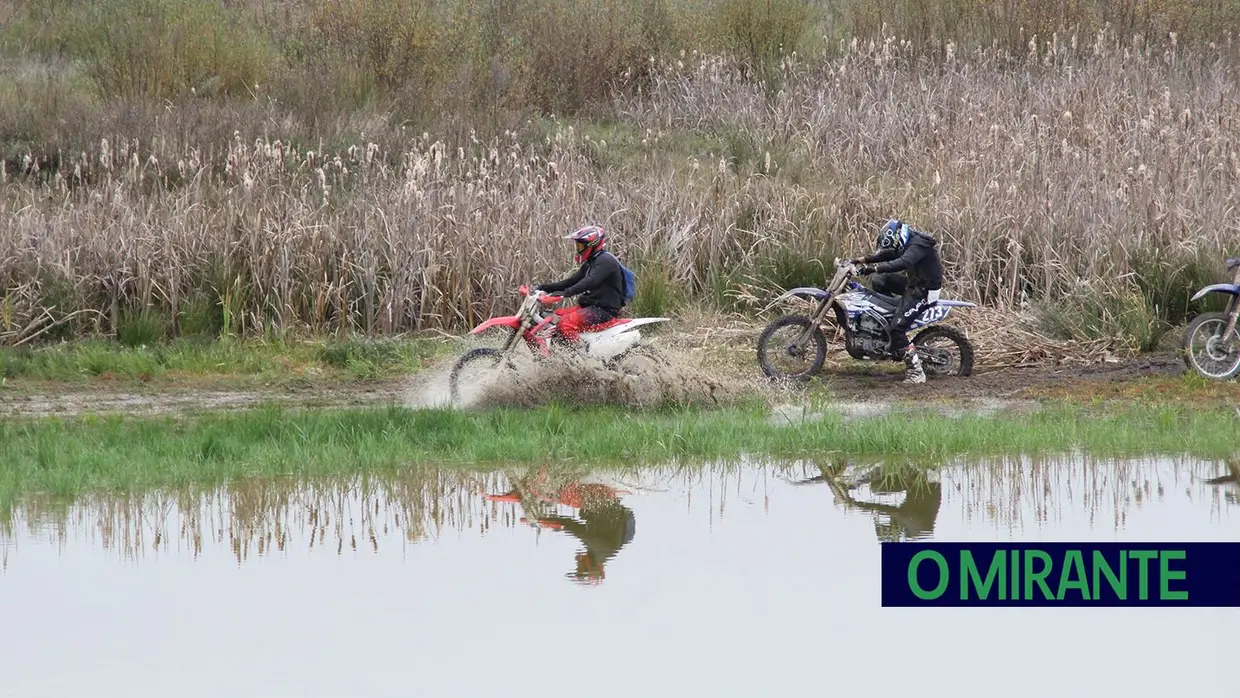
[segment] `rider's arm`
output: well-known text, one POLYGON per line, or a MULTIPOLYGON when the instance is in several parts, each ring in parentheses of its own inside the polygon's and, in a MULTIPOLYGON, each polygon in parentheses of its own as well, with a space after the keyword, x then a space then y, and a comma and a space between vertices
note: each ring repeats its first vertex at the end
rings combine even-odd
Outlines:
POLYGON ((919 262, 926 254, 925 248, 918 246, 909 246, 899 258, 876 265, 874 268, 874 273, 887 273, 907 270, 911 268, 919 262))
POLYGON ((858 261, 864 265, 872 265, 879 262, 887 262, 896 259, 900 253, 893 249, 886 250, 882 250, 871 255, 859 259, 858 261))
MULTIPOLYGON (((584 265, 570 277, 561 281, 544 283, 534 286, 536 290, 553 293, 567 289, 576 284, 580 283, 586 275, 584 265)), ((567 296, 572 294, 563 294, 567 296)))
POLYGON ((616 259, 604 253, 597 258, 583 278, 578 280, 570 286, 564 288, 560 295, 568 297, 596 289, 602 285, 613 271, 618 271, 616 259))

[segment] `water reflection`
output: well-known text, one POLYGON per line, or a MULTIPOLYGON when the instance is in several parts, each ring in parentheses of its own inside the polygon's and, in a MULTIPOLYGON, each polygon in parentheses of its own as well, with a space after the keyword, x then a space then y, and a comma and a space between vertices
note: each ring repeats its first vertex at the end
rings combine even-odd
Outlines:
POLYGON ((825 483, 832 491, 836 503, 848 511, 866 512, 873 516, 875 531, 879 541, 899 541, 924 539, 932 537, 942 502, 943 493, 938 470, 906 464, 859 465, 842 462, 817 466, 820 474, 791 483, 800 486, 825 483), (883 499, 901 499, 897 505, 883 499))
POLYGON ((1240 490, 1240 463, 1235 460, 1230 460, 1224 464, 1226 472, 1217 477, 1207 479, 1206 483, 1212 485, 1231 485, 1227 493, 1233 502, 1236 501, 1237 492, 1240 490))
POLYGON ((1240 500, 1240 461, 1206 462, 1187 459, 1098 459, 1080 456, 1054 459, 1011 458, 931 467, 905 462, 772 462, 596 471, 583 468, 547 468, 475 474, 448 469, 414 468, 380 476, 289 480, 246 480, 205 492, 186 489, 127 495, 92 495, 69 503, 30 497, 0 519, 0 570, 7 568, 24 546, 53 546, 63 554, 81 546, 111 551, 132 562, 169 555, 196 559, 210 548, 225 548, 239 565, 256 556, 284 555, 295 549, 339 555, 390 552, 437 540, 447 531, 474 531, 483 536, 502 529, 552 531, 575 545, 568 578, 587 584, 607 580, 608 564, 633 545, 637 517, 652 507, 665 508, 670 496, 690 513, 702 498, 718 521, 744 488, 760 488, 764 511, 787 496, 768 490, 768 474, 798 490, 822 487, 832 498, 811 500, 870 521, 878 542, 938 538, 946 514, 970 536, 1009 538, 1057 529, 1069 538, 1091 529, 1123 531, 1132 512, 1149 503, 1175 496, 1220 523, 1240 500))
POLYGON ((1046 684, 1010 681, 1028 671, 1029 657, 1053 667, 1047 678, 1071 681, 1074 695, 1213 696, 1234 694, 1231 675, 1198 669, 1230 660, 1235 609, 1186 609, 1155 613, 1119 609, 964 609, 934 613, 879 607, 880 540, 1229 540, 1239 531, 1236 465, 1187 459, 1101 459, 1079 456, 946 463, 928 473, 924 462, 755 462, 594 471, 584 468, 475 473, 421 467, 372 477, 234 483, 207 492, 177 490, 122 497, 96 495, 69 503, 35 499, 20 503, 0 525, 0 620, 0 695, 128 696, 288 695, 403 695, 413 691, 436 696, 539 696, 546 693, 548 647, 554 647, 555 681, 605 695, 800 695, 822 684, 822 656, 850 670, 831 674, 837 692, 873 692, 881 675, 883 696, 925 693, 925 678, 969 657, 969 680, 950 687, 954 695, 1041 695, 1046 684), (890 671, 891 624, 909 636, 937 638, 900 655, 901 672, 890 671), (593 584, 585 591, 564 578, 593 584))
POLYGON ((634 512, 620 502, 620 495, 633 493, 604 482, 591 481, 575 474, 553 473, 545 467, 531 474, 510 476, 511 487, 504 494, 485 494, 487 501, 519 504, 526 514, 519 520, 534 527, 560 530, 576 538, 585 547, 574 554, 575 570, 566 575, 572 580, 583 583, 600 583, 606 577, 605 564, 633 539, 636 525, 634 512), (576 515, 563 515, 553 509, 558 506, 576 510, 576 515))
POLYGON ((185 555, 197 559, 208 547, 226 545, 239 565, 253 557, 286 552, 293 547, 330 550, 338 554, 361 551, 379 552, 384 545, 401 547, 436 538, 445 530, 476 529, 484 533, 492 526, 512 523, 488 515, 484 502, 475 495, 479 489, 499 487, 504 477, 495 473, 471 473, 435 468, 415 468, 380 476, 322 478, 306 481, 286 479, 253 479, 236 481, 215 490, 178 489, 132 494, 87 495, 71 502, 36 497, 25 500, 6 518, 0 517, 0 566, 8 564, 9 552, 24 543, 51 542, 63 552, 69 545, 86 545, 119 552, 123 558, 135 561, 162 554, 185 555))

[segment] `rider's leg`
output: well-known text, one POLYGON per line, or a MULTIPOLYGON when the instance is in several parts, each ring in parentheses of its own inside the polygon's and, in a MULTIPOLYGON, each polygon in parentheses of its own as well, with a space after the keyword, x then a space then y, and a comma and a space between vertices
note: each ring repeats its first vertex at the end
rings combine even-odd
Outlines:
POLYGON ((891 345, 897 358, 902 358, 906 365, 906 383, 924 383, 926 379, 915 345, 908 340, 907 331, 920 314, 925 310, 928 304, 928 293, 921 289, 910 289, 902 296, 891 330, 891 345))
POLYGON ((580 333, 587 328, 604 323, 616 317, 616 313, 604 308, 596 306, 579 306, 572 309, 573 313, 564 315, 559 324, 561 334, 567 339, 574 342, 578 339, 580 333))
POLYGON ((903 274, 897 273, 880 273, 871 276, 871 286, 874 291, 882 294, 898 296, 904 294, 907 288, 907 279, 903 274))
POLYGON ((585 328, 606 322, 616 317, 617 313, 604 308, 593 306, 575 306, 573 307, 556 309, 549 321, 549 329, 544 333, 539 333, 546 337, 556 337, 571 344, 577 342, 580 334, 585 328))
POLYGON ((583 324, 583 328, 586 328, 605 323, 613 319, 618 316, 618 311, 614 311, 598 306, 583 307, 580 314, 583 324))
MULTIPOLYGON (((875 292, 888 295, 903 296, 907 290, 907 279, 902 273, 882 273, 871 276, 871 286, 875 292)), ((902 346, 895 343, 895 335, 891 334, 889 338, 888 353, 893 354, 898 353, 898 348, 902 346)))
POLYGON ((551 334, 559 336, 570 342, 577 341, 577 335, 580 330, 577 320, 577 315, 580 308, 578 305, 571 307, 558 307, 552 316, 551 323, 551 334))

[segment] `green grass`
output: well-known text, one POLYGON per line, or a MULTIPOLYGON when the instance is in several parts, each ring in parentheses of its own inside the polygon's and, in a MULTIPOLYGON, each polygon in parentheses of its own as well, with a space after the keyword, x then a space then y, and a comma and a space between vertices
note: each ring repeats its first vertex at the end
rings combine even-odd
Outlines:
POLYGON ((1030 415, 951 418, 921 411, 846 422, 829 414, 822 420, 791 427, 772 424, 759 406, 714 411, 670 410, 642 413, 606 408, 576 410, 555 406, 531 410, 503 409, 475 412, 391 408, 368 410, 287 411, 276 408, 210 414, 188 419, 95 418, 0 421, 0 511, 24 494, 37 493, 71 497, 86 492, 213 484, 242 477, 339 475, 431 464, 466 467, 588 461, 651 464, 672 460, 735 459, 747 454, 781 457, 827 457, 833 454, 897 456, 935 464, 956 455, 1043 454, 1081 449, 1098 454, 1187 453, 1208 458, 1233 452, 1235 419, 1232 409, 1187 411, 1155 406, 1098 409, 1059 404, 1030 415))
POLYGON ((98 339, 65 342, 31 348, 0 348, 0 378, 75 383, 102 377, 134 381, 183 382, 208 376, 249 377, 266 380, 311 377, 350 380, 367 380, 400 375, 421 370, 423 362, 451 352, 454 346, 438 337, 399 337, 379 340, 356 338, 333 341, 205 341, 181 339, 145 344, 98 339))

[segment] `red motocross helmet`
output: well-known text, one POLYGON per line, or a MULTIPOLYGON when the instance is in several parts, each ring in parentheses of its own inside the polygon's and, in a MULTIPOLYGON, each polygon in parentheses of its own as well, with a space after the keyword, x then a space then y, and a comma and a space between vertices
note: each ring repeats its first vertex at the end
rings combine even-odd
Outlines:
POLYGON ((576 251, 574 259, 579 264, 583 263, 597 253, 605 248, 606 236, 602 228, 594 225, 587 225, 565 236, 565 238, 574 240, 576 244, 576 251))

